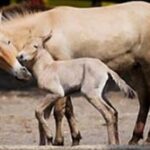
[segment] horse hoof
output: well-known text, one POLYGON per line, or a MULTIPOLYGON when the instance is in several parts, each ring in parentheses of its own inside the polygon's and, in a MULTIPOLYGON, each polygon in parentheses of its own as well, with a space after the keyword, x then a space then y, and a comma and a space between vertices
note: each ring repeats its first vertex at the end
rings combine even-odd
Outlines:
POLYGON ((72 137, 73 140, 72 145, 72 146, 76 146, 79 145, 80 141, 82 138, 81 133, 80 135, 80 131, 76 136, 77 137, 72 137))
POLYGON ((57 139, 55 139, 53 145, 56 146, 64 146, 64 138, 60 139, 55 140, 57 139))
POLYGON ((53 137, 49 137, 51 138, 47 138, 47 145, 52 145, 53 137))
POLYGON ((149 138, 145 140, 143 144, 144 145, 150 145, 150 138, 149 138))
POLYGON ((137 145, 138 143, 138 141, 136 140, 131 140, 127 143, 130 145, 137 145))
POLYGON ((78 140, 74 141, 73 140, 72 146, 76 146, 79 145, 80 141, 78 140))

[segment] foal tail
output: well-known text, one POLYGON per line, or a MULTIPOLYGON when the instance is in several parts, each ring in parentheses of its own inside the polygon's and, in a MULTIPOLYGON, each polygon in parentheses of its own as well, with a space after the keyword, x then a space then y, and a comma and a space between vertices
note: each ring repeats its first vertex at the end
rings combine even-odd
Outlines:
POLYGON ((122 80, 120 76, 119 78, 119 75, 113 71, 111 69, 108 73, 108 76, 114 80, 114 81, 117 85, 122 92, 123 90, 123 92, 127 97, 132 99, 136 97, 136 93, 123 79, 122 80))

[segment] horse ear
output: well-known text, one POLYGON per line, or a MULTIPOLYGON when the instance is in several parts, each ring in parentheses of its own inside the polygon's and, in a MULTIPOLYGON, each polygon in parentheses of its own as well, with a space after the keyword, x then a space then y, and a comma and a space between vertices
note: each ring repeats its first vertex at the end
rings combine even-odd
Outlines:
POLYGON ((42 43, 45 44, 52 36, 52 29, 48 34, 40 38, 42 38, 42 43))

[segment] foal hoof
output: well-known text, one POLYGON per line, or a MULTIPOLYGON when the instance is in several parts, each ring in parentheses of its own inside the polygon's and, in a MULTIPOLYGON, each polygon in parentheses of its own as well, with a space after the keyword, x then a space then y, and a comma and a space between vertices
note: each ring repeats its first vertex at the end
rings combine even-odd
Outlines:
POLYGON ((76 146, 80 144, 80 140, 82 139, 80 132, 75 136, 77 137, 72 137, 73 140, 72 145, 72 146, 76 146))
POLYGON ((76 140, 72 142, 72 146, 76 146, 79 145, 80 141, 81 140, 76 140))
POLYGON ((52 145, 53 137, 49 137, 51 138, 47 138, 47 145, 52 145))
POLYGON ((60 139, 55 140, 57 139, 55 139, 53 145, 56 146, 64 146, 64 138, 60 139))

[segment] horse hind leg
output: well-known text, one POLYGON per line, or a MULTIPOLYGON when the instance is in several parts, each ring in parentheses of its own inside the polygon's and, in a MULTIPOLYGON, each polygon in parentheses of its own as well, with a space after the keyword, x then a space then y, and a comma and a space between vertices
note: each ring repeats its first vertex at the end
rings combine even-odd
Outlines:
POLYGON ((79 130, 77 126, 77 125, 74 113, 73 106, 71 101, 71 97, 69 95, 67 98, 66 104, 65 115, 67 119, 69 125, 72 138, 72 146, 79 145, 81 138, 82 138, 79 130))
MULTIPOLYGON (((137 74, 134 76, 136 81, 138 80, 139 85, 142 85, 142 88, 137 88, 136 90, 138 94, 140 107, 139 110, 138 115, 134 129, 132 137, 129 142, 129 144, 137 144, 139 140, 143 138, 143 132, 144 130, 147 117, 150 106, 149 101, 149 91, 148 89, 149 87, 147 83, 148 79, 146 79, 146 75, 144 74, 142 69, 141 68, 141 67, 137 69, 135 73, 137 74)), ((137 85, 137 82, 136 83, 137 85)), ((136 89, 136 86, 135 87, 136 89)))
POLYGON ((105 120, 107 125, 108 139, 108 143, 111 144, 119 144, 118 129, 117 124, 118 118, 117 111, 114 111, 114 110, 110 105, 109 106, 101 96, 100 98, 99 89, 96 90, 90 90, 90 92, 85 90, 82 90, 83 95, 84 95, 91 104, 101 113, 105 120))
POLYGON ((143 138, 143 133, 147 117, 149 108, 148 104, 147 106, 145 102, 147 101, 145 100, 143 100, 141 104, 140 103, 140 108, 137 119, 136 124, 134 128, 133 134, 131 140, 130 139, 129 144, 133 144, 131 145, 137 144, 140 139, 143 138))

